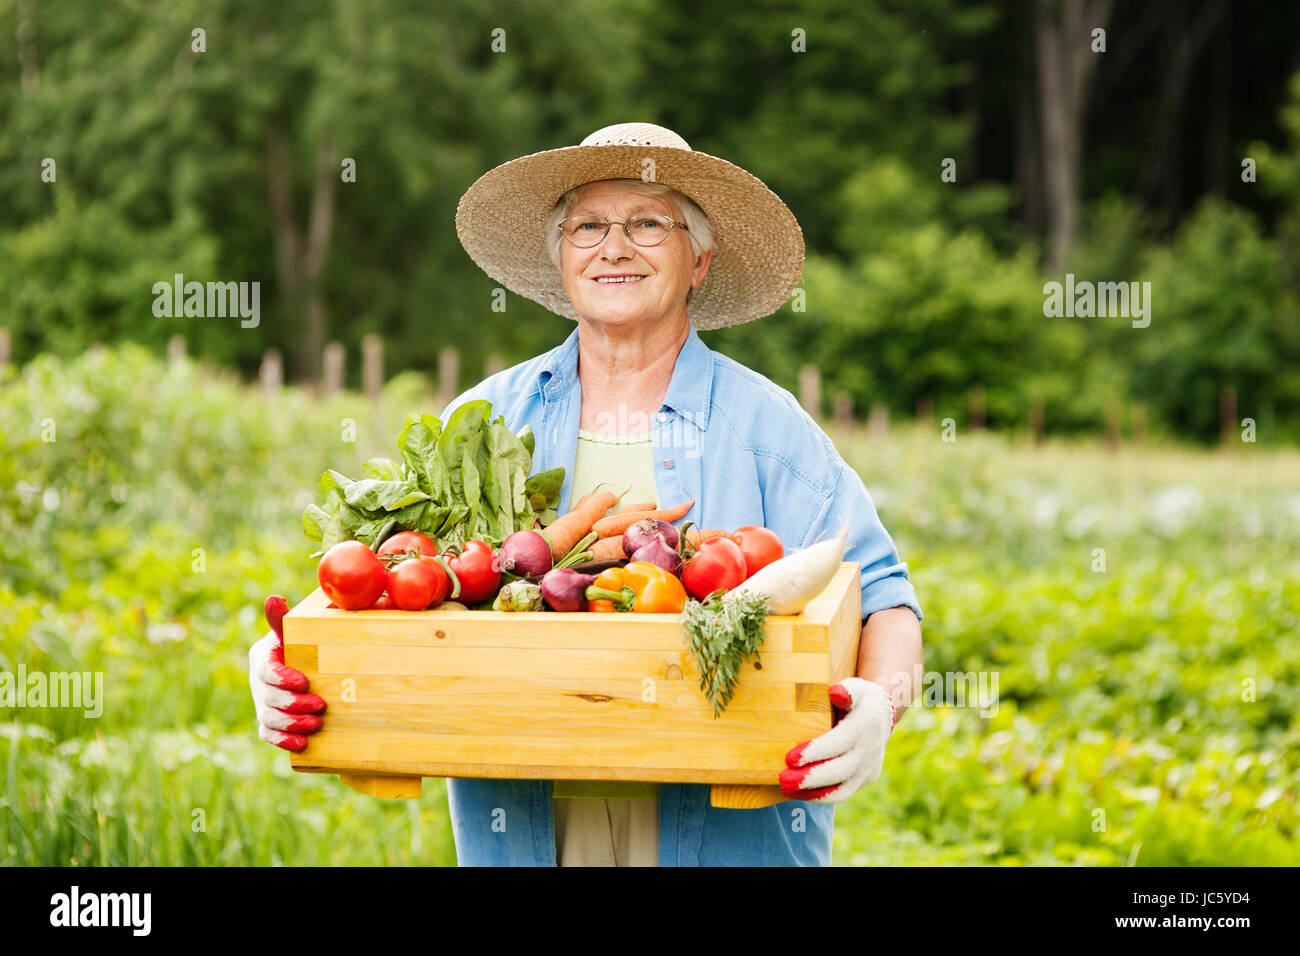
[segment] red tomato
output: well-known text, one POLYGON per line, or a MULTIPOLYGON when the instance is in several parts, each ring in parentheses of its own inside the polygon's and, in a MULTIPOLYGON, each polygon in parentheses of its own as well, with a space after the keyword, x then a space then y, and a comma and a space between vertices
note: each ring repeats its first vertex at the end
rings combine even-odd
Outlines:
POLYGON ((400 562, 387 573, 387 591, 398 608, 411 611, 423 610, 444 600, 451 588, 449 579, 440 561, 430 556, 417 556, 400 562))
POLYGON ((369 610, 388 610, 397 609, 396 605, 393 601, 390 595, 385 593, 375 600, 375 602, 366 609, 369 610))
POLYGON ((411 531, 402 531, 387 538, 377 551, 379 555, 394 553, 400 553, 410 550, 414 550, 424 555, 434 555, 438 554, 435 542, 427 536, 419 532, 411 531))
POLYGON ((339 542, 328 550, 321 560, 318 570, 318 579, 321 587, 334 604, 343 609, 356 610, 368 607, 385 591, 386 574, 382 563, 364 543, 354 540, 339 542))
POLYGON ((693 557, 683 566, 681 576, 683 584, 690 595, 701 600, 717 589, 730 590, 743 582, 746 576, 746 565, 744 553, 736 542, 724 537, 717 537, 704 542, 693 557))
POLYGON ((732 536, 743 552, 746 560, 746 580, 763 567, 784 556, 784 548, 776 533, 767 528, 749 525, 738 528, 732 536))
POLYGON ((502 575, 499 557, 488 544, 479 540, 470 540, 465 543, 459 555, 453 556, 450 551, 444 555, 457 578, 461 589, 456 600, 468 606, 480 603, 495 595, 501 586, 502 575))

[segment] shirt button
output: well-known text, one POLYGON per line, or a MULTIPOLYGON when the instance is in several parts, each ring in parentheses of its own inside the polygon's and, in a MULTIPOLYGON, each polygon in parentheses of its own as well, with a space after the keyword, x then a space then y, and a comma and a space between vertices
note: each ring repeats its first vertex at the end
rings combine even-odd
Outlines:
POLYGON ((660 411, 657 416, 659 422, 663 422, 667 421, 668 417, 667 412, 660 411))
POLYGON ((665 459, 663 464, 666 469, 670 469, 674 467, 674 461, 671 459, 665 459))

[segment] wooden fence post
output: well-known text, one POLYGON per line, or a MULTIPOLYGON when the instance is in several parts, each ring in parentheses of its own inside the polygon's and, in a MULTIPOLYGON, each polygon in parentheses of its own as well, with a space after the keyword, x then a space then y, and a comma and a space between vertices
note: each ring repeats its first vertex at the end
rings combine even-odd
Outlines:
POLYGON ((485 379, 505 369, 505 363, 497 353, 490 353, 486 358, 484 370, 484 377, 485 379))
POLYGON ((986 422, 985 388, 981 385, 975 385, 969 391, 969 408, 970 426, 973 431, 984 430, 986 422))
POLYGON ((922 396, 917 399, 916 408, 916 419, 918 424, 925 425, 933 424, 934 407, 932 399, 927 396, 922 396))
POLYGON ((1236 444, 1235 440, 1237 427, 1237 399, 1235 387, 1230 386, 1222 389, 1220 397, 1220 411, 1221 441, 1225 449, 1232 449, 1236 444))
POLYGON ((438 360, 438 372, 437 395, 440 409, 445 409, 456 397, 459 393, 458 383, 459 373, 459 352, 454 346, 445 346, 439 351, 438 360))
POLYGON ((838 391, 834 397, 833 402, 833 419, 835 427, 839 430, 847 431, 853 427, 853 404, 851 395, 845 391, 838 391))
POLYGON ((264 396, 269 399, 277 394, 283 382, 283 367, 281 355, 278 349, 272 348, 265 351, 259 374, 264 396))
POLYGON ((184 336, 177 334, 171 337, 168 346, 168 354, 169 362, 174 364, 183 361, 186 356, 186 342, 184 336))
POLYGON ((364 336, 361 344, 362 350, 363 372, 363 388, 368 398, 373 402, 377 402, 381 395, 383 384, 383 342, 381 337, 373 332, 364 336))
POLYGON ((1137 402, 1132 405, 1131 412, 1131 437, 1133 442, 1140 446, 1145 446, 1147 439, 1147 405, 1142 402, 1137 402))
POLYGON ((815 364, 805 364, 799 370, 799 396, 800 404, 814 420, 819 420, 821 416, 821 405, 820 392, 821 386, 820 371, 815 364))
POLYGON ((323 354, 323 393, 327 396, 336 394, 342 390, 344 383, 345 349, 340 342, 331 342, 326 345, 323 354))
POLYGON ((1028 422, 1031 441, 1035 445, 1042 444, 1044 437, 1044 402, 1040 399, 1034 399, 1029 402, 1028 415, 1028 422))
POLYGON ((868 420, 868 432, 873 440, 883 440, 887 438, 888 428, 888 408, 883 402, 875 402, 871 408, 868 420))
POLYGON ((1120 444, 1122 429, 1122 407, 1118 398, 1112 396, 1106 400, 1104 414, 1105 423, 1104 428, 1105 444, 1108 449, 1113 452, 1118 450, 1120 444))
POLYGON ((10 330, 6 327, 0 327, 0 366, 10 362, 12 357, 11 344, 11 335, 10 330))

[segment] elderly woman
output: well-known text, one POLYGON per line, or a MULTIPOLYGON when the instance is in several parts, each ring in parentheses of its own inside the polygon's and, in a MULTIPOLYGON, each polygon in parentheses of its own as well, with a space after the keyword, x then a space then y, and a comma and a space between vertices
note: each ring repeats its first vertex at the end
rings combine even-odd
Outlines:
MULTIPOLYGON (((837 718, 834 729, 811 741, 792 741, 785 768, 772 768, 789 800, 759 810, 711 807, 709 786, 469 779, 446 782, 458 857, 461 865, 829 865, 834 806, 879 777, 887 739, 912 693, 910 676, 921 661, 920 608, 908 576, 862 482, 791 394, 757 373, 707 348, 697 333, 770 315, 788 298, 801 273, 804 242, 791 212, 759 179, 723 160, 693 150, 671 130, 636 122, 599 130, 578 145, 525 156, 489 171, 465 193, 456 218, 461 241, 474 260, 500 284, 576 321, 576 331, 550 352, 491 376, 453 401, 441 418, 466 401, 485 398, 514 431, 531 424, 536 436, 535 469, 566 467, 559 511, 603 481, 631 489, 622 501, 695 502, 692 517, 700 527, 766 526, 791 547, 804 547, 848 525, 846 559, 860 563, 863 625, 856 675, 829 689, 837 718)), ((249 656, 263 739, 296 750, 321 723, 301 675, 277 661, 271 634, 249 656)))

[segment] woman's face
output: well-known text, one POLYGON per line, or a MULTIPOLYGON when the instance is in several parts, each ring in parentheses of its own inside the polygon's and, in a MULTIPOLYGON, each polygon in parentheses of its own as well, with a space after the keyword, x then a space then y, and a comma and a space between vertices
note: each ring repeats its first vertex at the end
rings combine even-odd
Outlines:
MULTIPOLYGON (((588 320, 617 325, 654 324, 678 310, 685 316, 685 299, 690 288, 704 277, 713 254, 710 250, 695 260, 687 231, 674 226, 667 240, 654 247, 639 246, 629 240, 622 227, 613 223, 601 245, 581 249, 565 239, 561 240, 560 265, 565 289, 578 315, 588 320), (596 278, 606 275, 639 275, 645 277, 633 282, 601 283, 596 278)), ((612 222, 648 212, 682 221, 680 214, 662 198, 642 196, 617 183, 596 182, 583 188, 570 215, 594 212, 612 222)))

